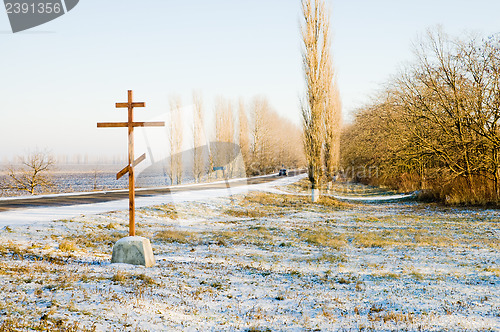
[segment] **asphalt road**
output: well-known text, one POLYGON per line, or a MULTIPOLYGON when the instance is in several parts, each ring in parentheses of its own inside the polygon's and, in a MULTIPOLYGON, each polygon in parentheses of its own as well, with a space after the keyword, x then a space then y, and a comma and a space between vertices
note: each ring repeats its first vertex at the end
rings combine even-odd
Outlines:
MULTIPOLYGON (((128 190, 117 190, 113 191, 90 193, 81 193, 58 195, 22 197, 8 198, 0 200, 0 212, 16 209, 36 207, 52 207, 99 203, 118 200, 128 199, 128 190)), ((257 184, 274 181, 280 178, 276 175, 267 177, 256 177, 228 183, 224 182, 211 183, 201 184, 193 186, 175 186, 159 188, 143 189, 136 189, 136 197, 143 197, 161 195, 177 192, 199 190, 219 189, 224 188, 257 184)), ((288 176, 294 176, 302 173, 306 171, 297 170, 299 171, 290 171, 288 176)))

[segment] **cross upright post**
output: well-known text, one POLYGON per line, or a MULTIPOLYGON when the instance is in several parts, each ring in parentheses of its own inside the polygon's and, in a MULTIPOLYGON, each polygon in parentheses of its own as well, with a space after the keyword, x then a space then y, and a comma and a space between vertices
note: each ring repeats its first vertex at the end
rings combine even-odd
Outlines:
POLYGON ((119 172, 117 174, 117 180, 127 173, 128 173, 129 183, 129 236, 135 236, 135 184, 134 167, 146 158, 145 154, 134 160, 134 127, 141 127, 164 126, 165 122, 134 122, 133 113, 134 107, 145 107, 145 102, 133 102, 133 94, 132 90, 128 90, 128 101, 124 103, 116 103, 116 108, 128 108, 128 122, 106 123, 97 123, 97 128, 122 127, 128 127, 128 165, 119 172))
MULTIPOLYGON (((129 167, 128 171, 129 183, 129 236, 135 236, 135 182, 133 162, 134 158, 134 128, 132 124, 133 122, 133 94, 132 90, 128 90, 128 101, 127 105, 128 111, 128 163, 129 167)), ((120 107, 117 102, 116 108, 120 107)), ((139 105, 135 107, 144 107, 139 105)))

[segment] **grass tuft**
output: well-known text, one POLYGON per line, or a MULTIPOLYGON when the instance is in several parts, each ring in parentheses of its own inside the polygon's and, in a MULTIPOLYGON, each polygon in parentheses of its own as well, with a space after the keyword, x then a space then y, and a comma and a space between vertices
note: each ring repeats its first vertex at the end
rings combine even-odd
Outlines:
POLYGON ((338 250, 342 248, 346 245, 347 241, 346 242, 345 236, 331 233, 328 229, 322 228, 316 229, 310 229, 303 231, 299 231, 298 236, 304 241, 310 244, 315 245, 330 247, 338 250))
POLYGON ((73 252, 77 249, 76 244, 74 241, 67 240, 63 240, 59 245, 59 249, 64 252, 73 252))
POLYGON ((199 235, 193 232, 181 231, 173 229, 169 229, 158 232, 154 237, 155 239, 161 241, 169 243, 175 243, 173 242, 184 244, 198 244, 200 241, 199 235))

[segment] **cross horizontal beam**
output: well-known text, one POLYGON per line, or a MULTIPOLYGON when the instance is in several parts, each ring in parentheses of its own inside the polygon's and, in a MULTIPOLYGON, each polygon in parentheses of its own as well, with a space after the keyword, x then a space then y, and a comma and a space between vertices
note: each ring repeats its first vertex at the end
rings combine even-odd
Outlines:
POLYGON ((123 102, 121 103, 116 103, 116 108, 128 108, 129 106, 134 107, 145 107, 145 103, 143 102, 133 102, 131 103, 123 102))
MULTIPOLYGON (((131 122, 130 125, 132 127, 158 127, 165 126, 165 122, 131 122)), ((129 123, 127 122, 107 122, 103 123, 97 123, 97 127, 99 128, 110 127, 129 127, 129 123)))

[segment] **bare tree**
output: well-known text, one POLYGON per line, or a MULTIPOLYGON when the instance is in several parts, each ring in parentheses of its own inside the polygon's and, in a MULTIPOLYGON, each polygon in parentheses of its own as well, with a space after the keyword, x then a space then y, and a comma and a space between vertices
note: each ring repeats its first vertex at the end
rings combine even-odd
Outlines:
POLYGON ((333 86, 330 90, 330 93, 327 100, 327 105, 325 115, 325 127, 324 160, 325 177, 329 186, 338 168, 340 149, 341 118, 341 104, 340 95, 336 80, 333 86))
POLYGON ((322 149, 324 144, 325 116, 326 109, 329 105, 328 98, 331 94, 333 75, 332 61, 330 53, 330 45, 329 16, 323 0, 302 0, 303 23, 301 28, 303 45, 302 57, 305 76, 307 101, 302 103, 302 113, 304 132, 304 145, 308 167, 308 175, 312 189, 312 200, 317 201, 319 194, 318 189, 320 185, 322 174, 322 149))
POLYGON ((234 143, 232 144, 217 144, 213 162, 219 167, 225 167, 226 171, 226 176, 232 177, 233 167, 232 163, 235 159, 237 153, 234 150, 235 135, 234 124, 233 108, 230 101, 220 97, 216 100, 215 111, 215 119, 216 141, 223 143, 234 143))
POLYGON ((251 132, 252 140, 251 149, 252 161, 250 167, 253 175, 267 174, 272 166, 272 161, 270 160, 272 156, 270 149, 272 145, 271 128, 273 121, 270 116, 271 110, 267 99, 260 97, 253 98, 251 109, 252 127, 251 132))
POLYGON ((469 82, 467 91, 468 93, 465 99, 469 113, 469 126, 472 131, 479 136, 481 143, 480 145, 482 153, 483 161, 480 167, 484 174, 493 182, 495 201, 497 205, 500 200, 500 45, 498 42, 500 34, 497 34, 479 42, 477 36, 466 42, 460 42, 458 46, 458 55, 463 62, 465 71, 468 75, 469 82))
POLYGON ((17 157, 20 165, 21 166, 9 166, 7 170, 8 178, 8 188, 20 191, 26 191, 33 195, 40 188, 49 188, 54 186, 53 182, 48 174, 55 164, 55 158, 46 151, 37 151, 30 153, 26 156, 17 157))
POLYGON ((239 128, 239 132, 238 139, 241 152, 245 166, 248 172, 250 165, 251 161, 250 150, 250 134, 249 130, 248 117, 245 108, 244 101, 240 98, 238 110, 239 128))
POLYGON ((97 166, 92 169, 93 177, 93 189, 94 191, 98 190, 98 180, 102 172, 99 166, 97 166))
POLYGON ((194 112, 193 117, 193 174, 195 182, 199 182, 205 170, 204 154, 203 144, 204 146, 204 122, 203 103, 201 97, 201 95, 197 93, 193 93, 194 112))
POLYGON ((175 179, 177 184, 181 184, 182 180, 183 173, 182 162, 182 155, 181 151, 182 147, 182 140, 183 136, 182 129, 182 117, 180 112, 181 106, 181 100, 179 96, 172 96, 170 99, 170 103, 171 119, 169 128, 170 134, 169 138, 170 144, 170 152, 171 156, 170 161, 170 168, 168 173, 171 183, 173 184, 175 179))
POLYGON ((381 97, 358 114, 353 125, 343 136, 343 166, 354 165, 360 167, 375 166, 380 170, 378 180, 369 175, 364 178, 373 185, 374 181, 400 189, 431 189, 434 196, 450 203, 471 203, 475 204, 498 203, 500 194, 500 83, 500 47, 492 40, 480 40, 476 37, 463 41, 451 38, 439 29, 428 31, 427 36, 416 45, 416 60, 398 76, 381 97))
POLYGON ((304 153, 302 147, 302 132, 299 126, 280 116, 270 105, 266 98, 259 97, 255 97, 251 103, 250 112, 251 123, 250 128, 251 139, 249 159, 247 166, 248 173, 252 175, 267 174, 275 171, 283 165, 287 167, 292 167, 303 166, 304 153))
POLYGON ((252 175, 260 175, 260 172, 265 172, 262 168, 263 162, 263 157, 265 148, 264 139, 266 130, 265 127, 265 117, 263 113, 265 109, 262 105, 262 100, 258 98, 254 98, 252 102, 251 116, 252 122, 251 137, 252 135, 251 150, 252 161, 250 166, 252 175))

